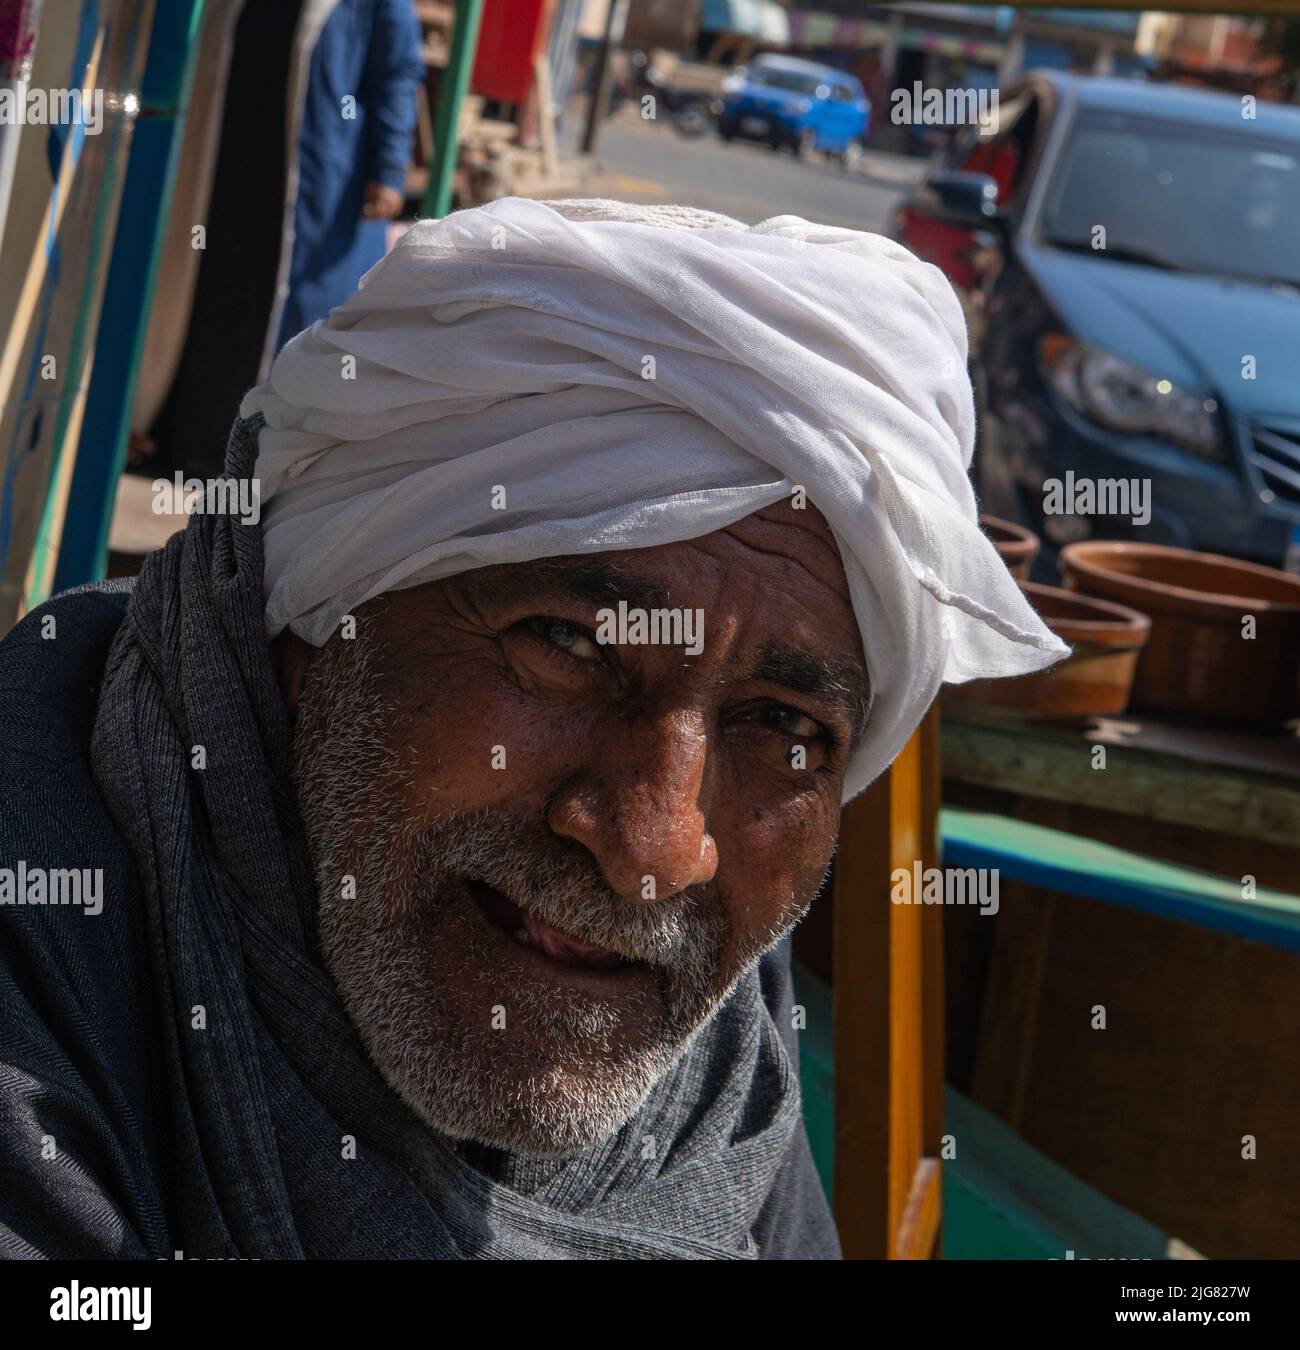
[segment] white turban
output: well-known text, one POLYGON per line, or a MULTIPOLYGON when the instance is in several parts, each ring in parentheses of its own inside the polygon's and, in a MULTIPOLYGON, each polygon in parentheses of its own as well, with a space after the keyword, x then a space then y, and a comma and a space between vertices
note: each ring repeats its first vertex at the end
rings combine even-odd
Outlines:
POLYGON ((413 226, 347 302, 287 344, 240 412, 264 414, 256 471, 263 504, 267 634, 288 628, 321 646, 344 615, 372 597, 486 565, 654 545, 703 536, 802 489, 834 530, 860 630, 873 695, 868 727, 846 774, 845 801, 868 784, 899 752, 943 682, 1015 675, 1046 667, 1069 650, 1041 622, 978 527, 969 477, 974 423, 963 314, 943 274, 887 238, 781 216, 751 227, 710 213, 592 201, 555 203, 510 199, 413 226))

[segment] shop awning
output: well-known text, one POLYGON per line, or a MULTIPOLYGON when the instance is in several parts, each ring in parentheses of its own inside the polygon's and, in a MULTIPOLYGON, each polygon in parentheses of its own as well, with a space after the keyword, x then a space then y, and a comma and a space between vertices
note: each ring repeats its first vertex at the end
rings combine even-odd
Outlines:
POLYGON ((883 45, 887 35, 886 25, 875 21, 805 9, 791 9, 788 15, 791 46, 802 49, 835 48, 850 50, 872 49, 883 45))
POLYGON ((700 29, 709 32, 736 33, 766 44, 785 46, 790 42, 790 28, 786 10, 774 0, 703 0, 700 13, 700 29))

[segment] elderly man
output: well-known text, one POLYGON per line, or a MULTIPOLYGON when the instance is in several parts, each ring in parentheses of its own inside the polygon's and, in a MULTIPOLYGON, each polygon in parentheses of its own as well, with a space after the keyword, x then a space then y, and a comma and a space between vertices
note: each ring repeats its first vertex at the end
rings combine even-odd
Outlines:
POLYGON ((888 240, 783 217, 754 226, 683 209, 509 200, 414 227, 348 303, 287 345, 232 432, 226 473, 260 483, 263 520, 197 514, 124 593, 105 586, 64 594, 27 618, 2 647, 5 863, 103 878, 99 905, 0 905, 1 1251, 18 1255, 334 1257, 827 1257, 839 1250, 801 1126, 786 936, 813 900, 830 861, 841 807, 896 755, 942 682, 1040 669, 1061 653, 978 530, 967 478, 973 423, 960 309, 942 276, 888 240))

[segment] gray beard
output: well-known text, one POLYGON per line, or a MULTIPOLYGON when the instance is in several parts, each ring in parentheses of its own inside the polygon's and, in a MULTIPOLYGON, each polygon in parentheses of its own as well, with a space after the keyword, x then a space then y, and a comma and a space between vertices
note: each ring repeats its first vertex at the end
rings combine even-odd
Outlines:
POLYGON ((388 1083, 440 1134, 530 1156, 568 1157, 615 1133, 634 1114, 753 964, 790 929, 798 914, 772 931, 737 936, 716 898, 686 893, 643 908, 613 893, 592 859, 576 847, 559 848, 547 829, 496 807, 414 821, 402 798, 411 777, 392 753, 397 720, 378 692, 368 653, 373 642, 363 624, 353 640, 332 639, 313 662, 300 702, 295 729, 295 775, 319 893, 321 943, 325 961, 368 1051, 388 1083), (508 971, 497 954, 485 918, 462 894, 465 879, 484 882, 566 933, 649 964, 657 977, 624 996, 607 996, 508 971))

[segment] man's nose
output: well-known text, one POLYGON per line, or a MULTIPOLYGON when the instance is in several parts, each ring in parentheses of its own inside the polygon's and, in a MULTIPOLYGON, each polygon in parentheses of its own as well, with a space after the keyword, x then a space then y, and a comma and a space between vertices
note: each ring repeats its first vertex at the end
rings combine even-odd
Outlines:
POLYGON ((551 830, 580 844, 594 856, 611 888, 630 901, 649 904, 713 879, 717 866, 717 848, 707 824, 708 737, 699 717, 679 711, 650 722, 619 726, 618 746, 593 747, 592 767, 569 780, 551 801, 547 817, 551 830))

